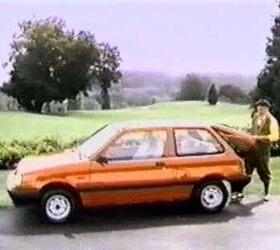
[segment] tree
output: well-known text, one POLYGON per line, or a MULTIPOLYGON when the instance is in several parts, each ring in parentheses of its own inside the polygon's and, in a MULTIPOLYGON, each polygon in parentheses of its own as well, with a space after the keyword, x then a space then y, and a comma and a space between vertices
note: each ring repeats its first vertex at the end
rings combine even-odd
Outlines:
POLYGON ((193 74, 189 74, 182 80, 181 85, 180 91, 176 99, 179 100, 204 100, 207 93, 207 91, 209 84, 209 80, 198 76, 193 74))
POLYGON ((214 84, 212 84, 209 90, 208 95, 208 101, 210 105, 216 105, 218 101, 218 92, 216 88, 216 85, 214 84))
MULTIPOLYGON (((274 18, 274 23, 271 29, 272 36, 268 38, 266 46, 266 55, 267 53, 266 63, 263 69, 258 76, 257 86, 254 92, 253 97, 254 102, 259 99, 262 98, 268 99, 272 104, 272 112, 274 113, 278 120, 280 120, 280 97, 279 99, 280 93, 280 14, 274 18)), ((280 3, 278 7, 280 8, 280 3)))
POLYGON ((101 88, 102 105, 102 109, 110 109, 110 96, 108 90, 111 86, 112 83, 117 83, 120 79, 122 75, 118 68, 119 68, 121 59, 120 54, 120 53, 117 47, 112 47, 107 43, 102 43, 100 44, 99 45, 99 55, 98 60, 94 66, 94 75, 95 79, 100 86, 101 88))
POLYGON ((235 86, 231 84, 227 84, 220 87, 219 96, 222 97, 222 96, 230 100, 230 102, 235 103, 248 103, 249 101, 249 96, 245 94, 242 90, 242 89, 237 86, 235 86))
POLYGON ((61 101, 67 98, 74 98, 80 92, 86 92, 92 83, 96 83, 96 79, 112 79, 112 69, 116 71, 116 68, 112 67, 108 66, 108 63, 103 63, 105 54, 110 57, 109 64, 118 67, 120 62, 114 62, 120 58, 114 57, 107 53, 106 48, 96 42, 93 33, 81 31, 76 34, 73 30, 69 31, 62 20, 55 18, 47 18, 47 19, 36 21, 31 20, 19 24, 19 28, 20 32, 14 36, 14 40, 11 45, 11 54, 9 62, 12 67, 10 74, 10 81, 2 87, 2 91, 16 98, 21 106, 31 111, 40 112, 43 103, 53 101, 51 100, 61 101), (100 78, 100 72, 102 72, 102 78, 100 78))

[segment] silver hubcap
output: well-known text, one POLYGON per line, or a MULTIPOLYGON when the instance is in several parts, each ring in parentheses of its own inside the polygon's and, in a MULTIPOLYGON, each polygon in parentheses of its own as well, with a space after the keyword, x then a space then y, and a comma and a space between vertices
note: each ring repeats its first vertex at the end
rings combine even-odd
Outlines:
POLYGON ((201 203, 205 208, 209 209, 213 209, 221 205, 223 201, 224 195, 220 187, 219 187, 215 185, 210 185, 208 186, 207 186, 202 190, 200 200, 201 198, 201 203))
POLYGON ((46 203, 46 213, 48 217, 55 221, 57 221, 65 219, 70 214, 71 210, 71 204, 68 198, 62 195, 54 195, 50 197, 49 198, 46 203))

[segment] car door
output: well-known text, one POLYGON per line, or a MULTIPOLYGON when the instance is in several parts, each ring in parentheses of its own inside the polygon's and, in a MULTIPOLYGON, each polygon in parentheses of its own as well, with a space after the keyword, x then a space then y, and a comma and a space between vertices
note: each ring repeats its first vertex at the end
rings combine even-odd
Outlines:
POLYGON ((155 202, 161 200, 169 199, 171 194, 169 188, 173 183, 176 178, 176 170, 166 166, 166 156, 168 141, 168 130, 155 128, 153 129, 136 129, 128 130, 122 133, 103 150, 98 157, 107 159, 107 163, 100 163, 96 162, 92 165, 90 177, 91 187, 88 193, 88 199, 90 199, 90 204, 94 206, 103 205, 124 204, 146 202, 155 202))
POLYGON ((220 139, 211 129, 205 128, 173 128, 174 148, 174 160, 170 162, 173 168, 177 168, 177 183, 185 184, 187 191, 187 195, 191 196, 193 187, 199 183, 207 176, 217 177, 228 176, 239 166, 240 159, 229 146, 220 139))

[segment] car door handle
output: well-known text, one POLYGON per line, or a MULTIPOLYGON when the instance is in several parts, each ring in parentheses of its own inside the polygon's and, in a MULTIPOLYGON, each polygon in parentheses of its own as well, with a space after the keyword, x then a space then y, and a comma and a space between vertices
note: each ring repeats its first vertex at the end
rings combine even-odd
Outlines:
POLYGON ((156 162, 155 165, 159 167, 165 167, 166 166, 165 162, 159 161, 160 162, 156 162))

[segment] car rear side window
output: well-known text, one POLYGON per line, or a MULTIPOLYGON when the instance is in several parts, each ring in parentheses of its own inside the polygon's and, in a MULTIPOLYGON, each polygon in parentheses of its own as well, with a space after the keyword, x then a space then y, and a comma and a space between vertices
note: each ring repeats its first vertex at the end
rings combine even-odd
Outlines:
POLYGON ((223 152, 223 148, 222 146, 217 140, 209 131, 205 129, 187 128, 177 128, 179 129, 174 129, 174 131, 176 151, 177 156, 201 155, 214 154, 221 153, 223 152))

